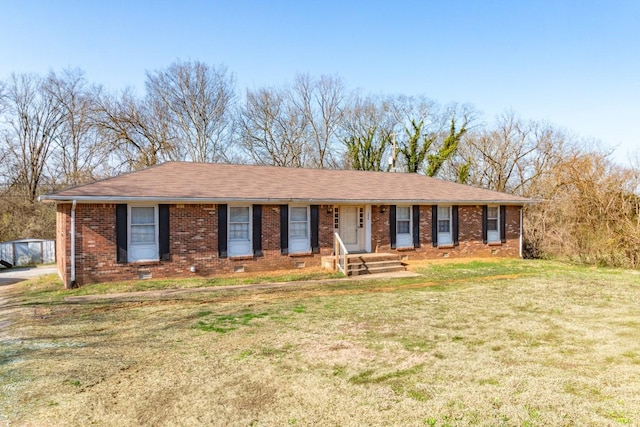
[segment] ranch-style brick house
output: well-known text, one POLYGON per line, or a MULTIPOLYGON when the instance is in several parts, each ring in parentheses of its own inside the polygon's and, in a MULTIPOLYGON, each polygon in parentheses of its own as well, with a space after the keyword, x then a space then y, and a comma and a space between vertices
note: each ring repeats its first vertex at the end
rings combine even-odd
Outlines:
POLYGON ((58 271, 66 287, 109 281, 154 278, 204 276, 233 272, 300 268, 322 265, 340 266, 347 274, 345 254, 389 254, 397 259, 479 256, 521 257, 522 235, 522 208, 529 199, 423 176, 418 174, 289 168, 243 165, 170 162, 161 165, 42 196, 41 201, 57 203, 56 255, 58 271))

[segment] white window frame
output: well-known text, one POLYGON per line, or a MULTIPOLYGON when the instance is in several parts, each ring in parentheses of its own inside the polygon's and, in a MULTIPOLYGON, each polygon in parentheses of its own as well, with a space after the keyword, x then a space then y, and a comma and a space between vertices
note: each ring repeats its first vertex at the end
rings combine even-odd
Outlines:
POLYGON ((128 262, 140 262, 159 261, 159 228, 158 205, 137 205, 128 205, 127 220, 127 250, 128 262), (136 243, 132 241, 132 225, 151 225, 149 224, 132 224, 132 220, 133 216, 132 211, 138 208, 154 208, 154 243, 136 243))
POLYGON ((252 211, 252 205, 228 205, 227 218, 227 242, 228 256, 232 257, 235 256, 247 256, 253 254, 253 245, 252 240, 253 236, 252 211), (247 239, 236 239, 232 238, 231 224, 240 223, 244 224, 246 222, 233 222, 231 212, 233 208, 240 208, 247 209, 248 215, 248 222, 247 239))
POLYGON ((288 227, 288 249, 289 253, 305 253, 311 251, 310 236, 311 232, 310 221, 310 205, 289 205, 289 211, 288 218, 289 222, 288 227), (304 221, 306 225, 306 237, 292 237, 292 224, 297 223, 302 223, 302 221, 293 221, 292 209, 306 208, 306 221, 304 221))
POLYGON ((437 214, 437 239, 438 245, 449 245, 453 244, 452 233, 452 206, 448 205, 437 205, 437 214), (440 224, 441 220, 442 222, 447 221, 448 223, 448 232, 440 231, 440 224), (444 218, 441 214, 441 209, 445 209, 445 207, 448 211, 448 215, 444 218))
POLYGON ((397 205, 396 208, 396 247, 399 248, 413 247, 412 232, 413 219, 412 216, 412 206, 407 206, 397 205), (408 223, 408 231, 405 233, 400 233, 400 222, 408 223), (408 211, 408 218, 400 218, 399 213, 401 209, 408 211))
POLYGON ((487 243, 496 243, 501 241, 500 234, 500 207, 496 205, 488 205, 487 208, 487 243), (495 229, 492 230, 490 227, 490 221, 495 221, 495 229), (495 209, 495 217, 490 217, 490 211, 495 209))

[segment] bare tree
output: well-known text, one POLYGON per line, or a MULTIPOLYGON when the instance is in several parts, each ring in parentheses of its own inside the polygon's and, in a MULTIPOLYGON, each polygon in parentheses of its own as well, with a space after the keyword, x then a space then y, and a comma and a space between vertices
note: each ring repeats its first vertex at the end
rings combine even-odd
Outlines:
POLYGON ((6 173, 12 186, 23 189, 27 198, 30 202, 35 202, 43 182, 50 177, 46 176, 46 169, 54 146, 63 131, 65 112, 56 98, 45 87, 45 83, 42 78, 29 74, 13 74, 8 85, 6 100, 7 109, 2 135, 7 152, 5 161, 6 173))
POLYGON ((93 117, 94 109, 94 100, 88 87, 83 72, 78 69, 70 69, 58 74, 51 72, 44 81, 43 88, 59 107, 63 116, 61 130, 55 144, 50 165, 55 171, 56 178, 60 178, 65 185, 76 185, 95 178, 97 173, 102 176, 109 167, 106 163, 107 151, 100 142, 93 117))
POLYGON ((499 116, 493 128, 476 130, 468 133, 463 144, 459 147, 458 160, 454 168, 460 168, 465 166, 469 169, 467 183, 496 191, 509 192, 526 196, 531 196, 537 178, 549 171, 553 163, 561 159, 572 146, 565 133, 548 124, 524 121, 512 112, 508 112, 499 116))
POLYGON ((165 115, 166 110, 156 103, 151 103, 147 100, 138 99, 130 90, 125 90, 120 95, 107 94, 98 89, 94 92, 95 106, 95 127, 104 146, 110 149, 110 158, 116 170, 133 170, 159 164, 167 160, 178 160, 177 148, 173 145, 176 141, 172 136, 168 119, 165 115))
POLYGON ((242 148, 252 161, 258 164, 292 167, 304 167, 307 163, 307 157, 309 152, 306 139, 306 133, 308 122, 305 116, 299 112, 295 105, 291 102, 287 90, 269 89, 261 89, 254 91, 247 91, 245 105, 239 113, 239 129, 242 148))
MULTIPOLYGON (((9 172, 7 168, 1 166, 7 164, 7 157, 9 152, 7 144, 8 142, 4 135, 4 131, 2 127, 0 127, 0 190, 3 189, 9 182, 9 178, 7 174, 9 172)), ((4 81, 0 80, 0 126, 7 126, 6 125, 6 119, 3 119, 4 112, 8 109, 9 102, 8 101, 8 94, 6 91, 6 85, 4 81)))
POLYGON ((234 81, 232 76, 228 75, 225 67, 210 66, 198 61, 192 62, 177 62, 162 70, 147 74, 146 86, 148 103, 164 110, 171 133, 176 139, 174 146, 179 148, 181 156, 186 160, 201 162, 217 162, 225 159, 225 151, 230 143, 233 104, 235 100, 234 81))
POLYGON ((0 115, 3 114, 8 107, 8 99, 7 86, 5 82, 1 80, 0 81, 0 115))
POLYGON ((296 77, 294 87, 290 94, 293 104, 304 117, 307 131, 306 137, 309 153, 308 157, 311 167, 318 168, 334 168, 337 164, 333 154, 339 142, 338 134, 344 115, 346 96, 344 85, 339 78, 323 75, 316 79, 306 74, 301 74, 296 77))

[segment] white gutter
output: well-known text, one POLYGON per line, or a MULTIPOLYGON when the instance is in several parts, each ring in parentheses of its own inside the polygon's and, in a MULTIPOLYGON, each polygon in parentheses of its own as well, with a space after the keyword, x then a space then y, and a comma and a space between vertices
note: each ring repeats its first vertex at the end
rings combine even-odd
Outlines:
POLYGON ((76 282, 75 249, 76 232, 75 229, 75 217, 76 201, 75 198, 72 202, 71 213, 71 248, 70 284, 69 288, 75 288, 76 282))
POLYGON ((523 258, 523 208, 521 207, 519 211, 520 211, 520 216, 519 245, 519 254, 520 258, 523 258))

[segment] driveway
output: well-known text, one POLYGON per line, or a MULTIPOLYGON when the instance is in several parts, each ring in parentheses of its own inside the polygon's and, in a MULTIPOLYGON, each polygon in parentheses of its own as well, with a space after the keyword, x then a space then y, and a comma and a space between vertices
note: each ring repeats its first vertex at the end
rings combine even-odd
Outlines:
POLYGON ((47 266, 43 267, 19 267, 8 269, 0 268, 0 286, 8 285, 39 276, 44 275, 53 274, 57 272, 57 267, 53 266, 47 266))
POLYGON ((6 295, 10 290, 12 285, 24 280, 42 275, 55 274, 58 268, 54 266, 47 266, 45 267, 32 267, 22 268, 0 269, 0 341, 7 337, 7 330, 11 322, 9 321, 10 311, 6 309, 7 300, 6 295))

